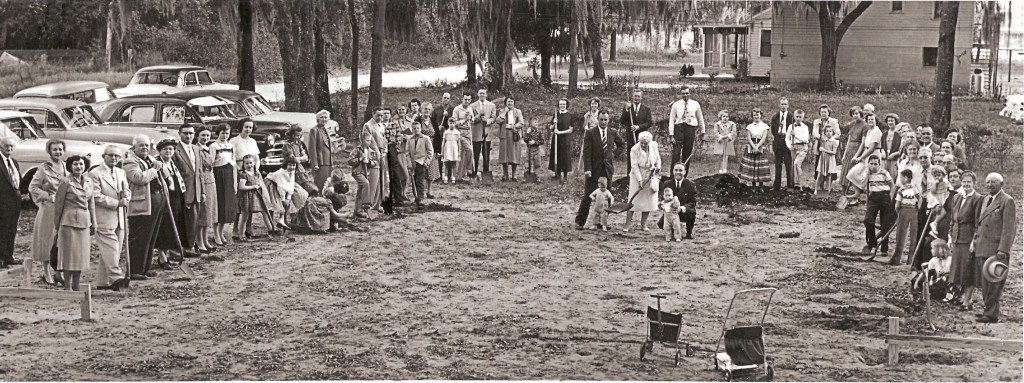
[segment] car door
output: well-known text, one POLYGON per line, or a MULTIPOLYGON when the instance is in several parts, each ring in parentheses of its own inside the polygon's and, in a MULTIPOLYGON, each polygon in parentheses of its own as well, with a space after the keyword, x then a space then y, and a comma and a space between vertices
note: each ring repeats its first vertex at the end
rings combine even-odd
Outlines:
POLYGON ((38 127, 43 130, 44 134, 49 138, 62 139, 67 139, 67 130, 63 123, 56 114, 47 109, 37 108, 17 108, 18 111, 24 112, 30 114, 38 127))

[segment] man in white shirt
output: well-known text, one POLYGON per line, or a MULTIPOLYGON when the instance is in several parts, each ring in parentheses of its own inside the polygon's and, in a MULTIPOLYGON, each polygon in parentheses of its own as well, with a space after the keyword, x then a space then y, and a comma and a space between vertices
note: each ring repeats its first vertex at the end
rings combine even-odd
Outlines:
POLYGON ((810 138, 810 131, 806 124, 804 124, 804 112, 799 109, 794 112, 794 122, 786 128, 785 139, 786 144, 793 156, 793 169, 795 181, 793 185, 798 187, 801 185, 802 171, 802 164, 808 152, 808 145, 810 138))
POLYGON ((463 94, 462 103, 454 108, 451 116, 450 123, 455 125, 461 134, 460 141, 460 160, 457 164, 454 175, 459 180, 466 180, 467 173, 472 169, 476 168, 474 157, 472 155, 473 146, 471 142, 472 135, 471 128, 475 115, 471 106, 472 98, 471 94, 463 94))
POLYGON ((704 135, 706 130, 701 107, 698 102, 690 98, 691 91, 689 87, 684 87, 681 92, 682 98, 671 105, 669 116, 669 136, 674 145, 671 158, 672 166, 683 161, 688 174, 689 172, 689 159, 692 154, 698 127, 700 136, 704 135))

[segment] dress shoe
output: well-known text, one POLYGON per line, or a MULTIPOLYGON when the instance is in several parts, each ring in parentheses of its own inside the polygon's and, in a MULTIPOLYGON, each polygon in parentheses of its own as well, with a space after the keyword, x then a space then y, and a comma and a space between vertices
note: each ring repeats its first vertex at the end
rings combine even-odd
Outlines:
POLYGON ((978 318, 984 318, 988 316, 982 313, 977 313, 979 314, 975 314, 975 318, 977 319, 978 318))
POLYGON ((96 289, 99 290, 118 291, 120 291, 120 288, 116 286, 112 285, 108 286, 97 286, 96 289))
POLYGON ((684 239, 691 240, 693 239, 692 235, 688 234, 684 237, 684 239))
POLYGON ((198 248, 198 253, 201 254, 208 254, 212 252, 213 251, 207 248, 200 248, 199 250, 198 248))
POLYGON ((124 288, 128 286, 129 280, 125 278, 121 278, 116 280, 110 285, 113 287, 120 288, 124 288))
POLYGON ((995 317, 992 317, 984 316, 980 318, 977 318, 975 321, 978 323, 998 323, 999 319, 995 317))
POLYGON ((574 227, 575 230, 584 230, 584 226, 582 225, 576 224, 574 227))
POLYGON ((153 278, 159 275, 156 271, 151 271, 147 273, 146 272, 146 276, 152 278, 153 278))
POLYGON ((189 258, 196 258, 200 257, 200 253, 196 251, 192 250, 185 250, 185 252, 184 257, 189 258))
POLYGON ((132 274, 131 277, 131 279, 136 280, 147 280, 148 278, 148 276, 147 275, 139 274, 132 274))

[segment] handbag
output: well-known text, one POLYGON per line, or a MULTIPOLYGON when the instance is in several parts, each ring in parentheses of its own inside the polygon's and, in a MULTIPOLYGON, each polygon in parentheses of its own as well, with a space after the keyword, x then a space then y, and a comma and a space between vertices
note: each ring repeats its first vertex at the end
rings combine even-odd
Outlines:
POLYGON ((520 129, 518 128, 513 128, 512 133, 512 138, 513 142, 517 142, 521 140, 522 137, 521 136, 520 129))

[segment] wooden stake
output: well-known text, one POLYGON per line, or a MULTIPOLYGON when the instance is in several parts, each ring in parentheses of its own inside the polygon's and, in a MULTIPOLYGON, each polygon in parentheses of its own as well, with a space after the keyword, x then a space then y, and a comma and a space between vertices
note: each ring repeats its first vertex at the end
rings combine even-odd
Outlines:
POLYGON ((92 320, 92 312, 91 314, 92 304, 91 299, 92 297, 91 284, 84 284, 82 289, 83 295, 81 303, 81 320, 92 320))
MULTIPOLYGON (((888 356, 887 364, 891 366, 897 364, 899 359, 899 346, 893 343, 889 343, 887 352, 888 356)), ((888 317, 888 331, 887 335, 899 335, 899 317, 888 317)))
POLYGON ((23 259, 23 269, 24 273, 23 286, 26 287, 30 287, 33 279, 32 276, 33 261, 30 259, 23 259))

